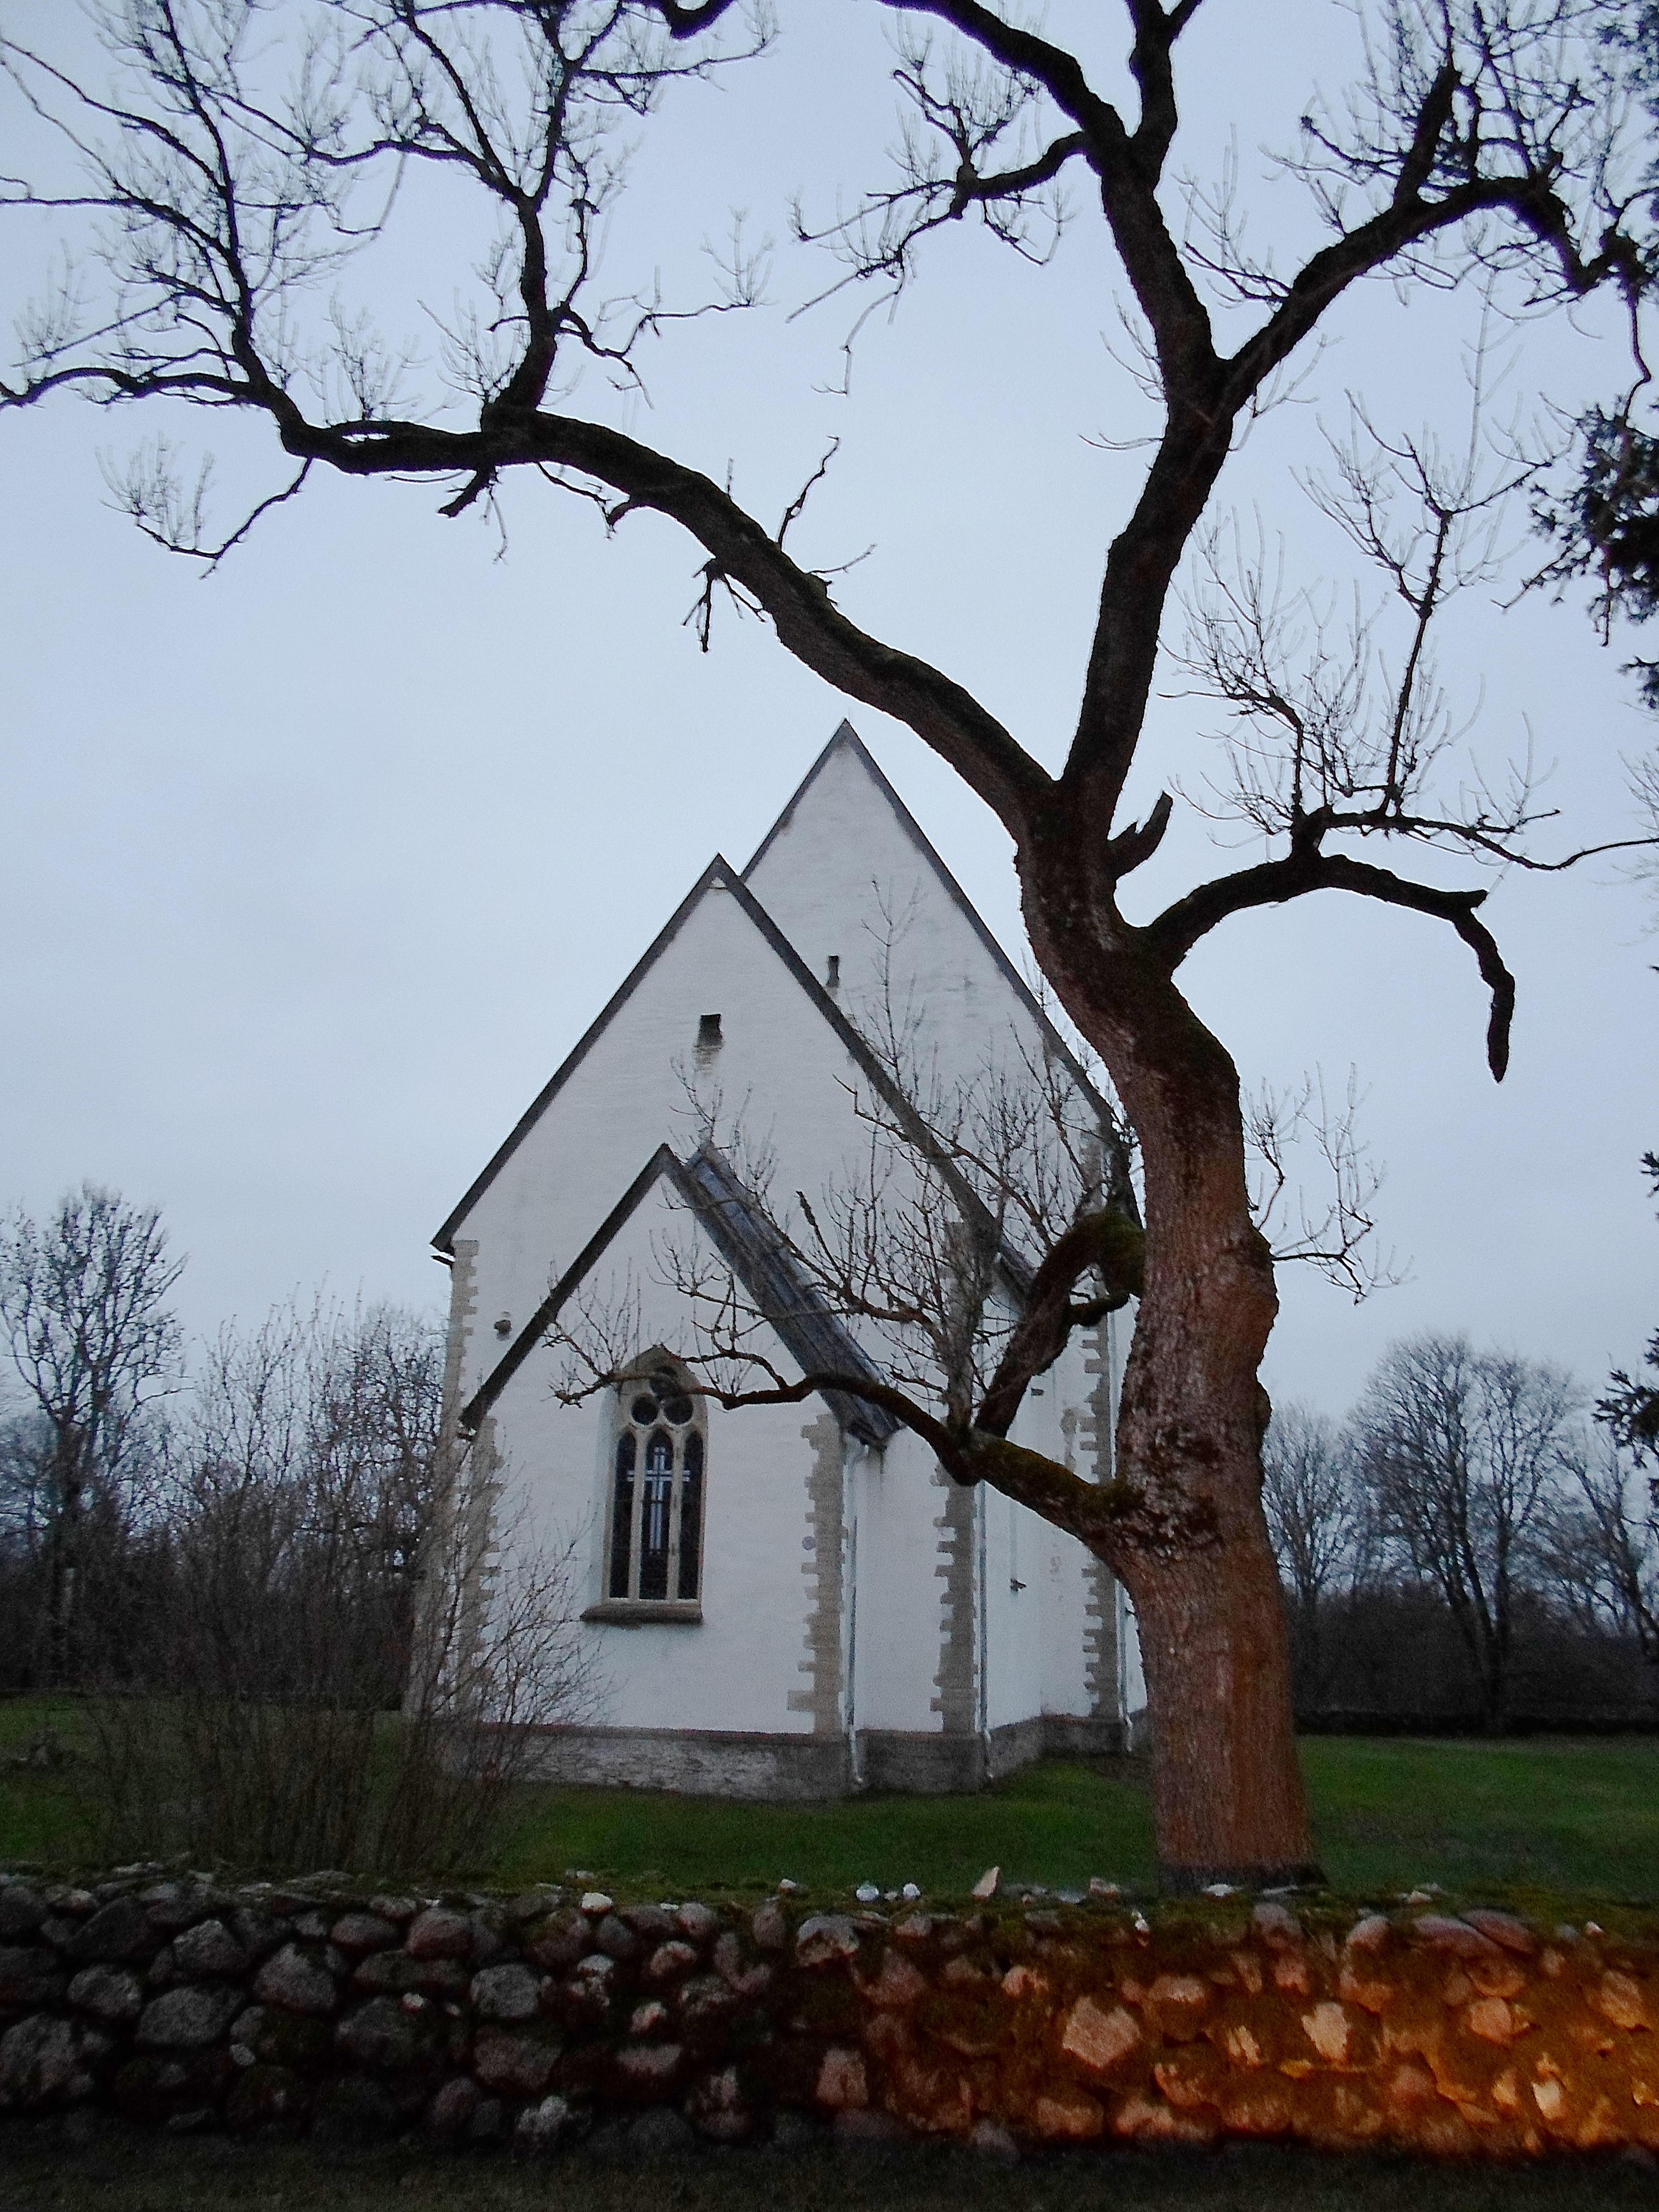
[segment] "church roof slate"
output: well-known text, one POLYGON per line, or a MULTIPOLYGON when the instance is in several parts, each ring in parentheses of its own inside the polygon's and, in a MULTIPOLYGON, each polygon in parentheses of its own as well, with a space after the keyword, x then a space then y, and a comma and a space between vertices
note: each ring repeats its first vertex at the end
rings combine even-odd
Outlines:
MULTIPOLYGON (((462 1412, 461 1426, 471 1433, 649 1192, 665 1179, 702 1225, 774 1331, 805 1373, 831 1373, 876 1381, 879 1372, 789 1255, 786 1243, 757 1197, 744 1186, 719 1153, 705 1144, 686 1164, 665 1143, 659 1147, 569 1269, 554 1286, 462 1412)), ((828 1387, 820 1392, 842 1427, 880 1450, 901 1425, 890 1413, 846 1392, 828 1387)))

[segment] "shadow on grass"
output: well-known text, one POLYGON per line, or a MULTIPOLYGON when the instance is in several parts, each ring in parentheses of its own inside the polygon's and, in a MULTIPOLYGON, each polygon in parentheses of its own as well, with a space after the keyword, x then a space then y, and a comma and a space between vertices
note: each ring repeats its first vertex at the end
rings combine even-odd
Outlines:
POLYGON ((1327 2154, 1279 2146, 1251 2146, 1216 2153, 1060 2153, 1031 2157, 1009 2170, 956 2147, 906 2146, 878 2153, 817 2148, 787 2156, 768 2150, 706 2151, 648 2164, 575 2152, 540 2165, 519 2165, 507 2153, 447 2154, 403 2144, 370 2150, 207 2137, 185 2141, 119 2133, 105 2124, 76 2120, 45 2125, 0 2121, 0 2205, 15 2212, 368 2212, 420 2203, 442 2212, 541 2212, 554 2200, 563 2212, 638 2212, 641 2204, 705 2212, 1556 2212, 1653 2203, 1656 2162, 1647 2154, 1569 2158, 1534 2166, 1433 2166, 1419 2160, 1327 2154))

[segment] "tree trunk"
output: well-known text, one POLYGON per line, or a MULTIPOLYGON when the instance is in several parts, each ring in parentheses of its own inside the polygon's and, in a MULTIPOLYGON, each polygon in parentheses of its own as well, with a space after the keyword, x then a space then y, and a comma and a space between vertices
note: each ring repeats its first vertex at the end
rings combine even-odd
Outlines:
POLYGON ((1146 1232, 1144 1281, 1117 1427, 1116 1475, 1125 1509, 1108 1559, 1136 1605, 1152 1725, 1156 1840, 1165 1886, 1188 1892, 1216 1881, 1259 1886, 1317 1878, 1294 1735, 1287 1625, 1261 1501, 1261 1445, 1269 1409, 1257 1372, 1278 1309, 1271 1254, 1249 1212, 1237 1069, 1108 899, 1085 902, 1066 879, 1067 837, 1025 856, 1025 913, 1040 962, 1078 1026, 1101 1053, 1141 1146, 1146 1232))
POLYGON ((60 1502, 50 1537, 46 1627, 46 1687, 77 1686, 75 1656, 81 1541, 82 1486, 77 1473, 71 1468, 60 1482, 60 1502))
POLYGON ((1257 1887, 1317 1880, 1294 1737, 1289 1674, 1271 1552, 1242 1534, 1235 1541, 1177 1559, 1126 1560, 1121 1571, 1134 1602, 1148 1687, 1158 1850, 1164 1887, 1188 1894, 1216 1881, 1257 1887))
POLYGON ((1287 1627, 1277 1569, 1261 1504, 1260 1447, 1267 1406, 1255 1372, 1276 1307, 1270 1259, 1249 1217, 1212 1215, 1209 1235, 1188 1216, 1155 1261, 1151 1147, 1149 1154, 1147 1289, 1137 1320, 1118 1431, 1117 1475, 1148 1500, 1147 1535, 1126 1547, 1116 1566, 1136 1606, 1152 1718, 1158 1846, 1166 1887, 1190 1892, 1216 1880, 1256 1885, 1316 1876, 1295 1743, 1287 1627), (1159 1518, 1175 1525, 1160 1540, 1159 1518))

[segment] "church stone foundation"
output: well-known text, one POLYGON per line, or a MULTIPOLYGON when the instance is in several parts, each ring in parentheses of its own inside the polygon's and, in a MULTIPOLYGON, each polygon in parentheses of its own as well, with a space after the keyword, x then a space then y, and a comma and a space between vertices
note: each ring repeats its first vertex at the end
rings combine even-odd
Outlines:
POLYGON ((995 1780, 1039 1758, 1059 1757, 1080 1759, 1115 1756, 1125 1749, 1122 1725, 1115 1719, 1090 1716, 1047 1714, 992 1729, 988 1777, 995 1780))
POLYGON ((846 1735, 584 1728, 549 1729, 539 1733, 531 1771, 532 1778, 581 1786, 629 1788, 759 1801, 842 1798, 858 1789, 924 1795, 970 1793, 1041 1757, 1109 1757, 1126 1747, 1119 1723, 1079 1716, 1047 1715, 995 1728, 988 1741, 978 1735, 868 1729, 858 1731, 857 1775, 846 1735))
POLYGON ((531 1771, 535 1778, 583 1786, 611 1786, 763 1801, 826 1799, 847 1796, 854 1786, 847 1739, 803 1734, 572 1727, 540 1731, 531 1771))

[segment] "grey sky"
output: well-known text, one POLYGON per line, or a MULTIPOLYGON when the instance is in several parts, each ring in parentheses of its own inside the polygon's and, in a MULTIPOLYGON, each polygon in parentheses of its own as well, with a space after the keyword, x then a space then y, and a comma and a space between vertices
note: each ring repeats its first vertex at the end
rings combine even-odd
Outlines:
MULTIPOLYGON (((94 449, 121 453, 161 425, 68 403, 0 420, 6 942, 0 1193, 40 1209, 84 1175, 161 1205, 189 1264, 180 1303, 197 1330, 314 1284, 429 1304, 444 1288, 425 1240, 717 848, 740 863, 846 711, 1005 943, 1022 947, 1006 838, 919 741, 800 671, 759 623, 720 617, 708 657, 682 623, 696 590, 697 550, 655 519, 631 519, 611 544, 591 511, 532 478, 507 490, 507 553, 488 525, 439 521, 432 488, 319 483, 206 580, 146 544, 108 505, 94 449)), ((1443 926, 1332 896, 1231 925, 1190 963, 1189 988, 1252 1080, 1359 1069, 1368 1137, 1389 1170, 1381 1221, 1412 1276, 1361 1307, 1288 1269, 1268 1384, 1341 1409, 1389 1337, 1433 1324, 1556 1356, 1592 1379, 1634 1356, 1659 1316, 1659 1239, 1637 1163, 1659 1140, 1651 903, 1608 862, 1568 878, 1506 878, 1487 909, 1522 988, 1511 1075, 1499 1089, 1485 1073, 1485 999, 1470 957, 1443 926)), ((854 616, 973 687, 1034 751, 1057 765, 1075 702, 1104 548, 1140 461, 1085 440, 1133 436, 1148 413, 1106 348, 1121 343, 1102 246, 1085 215, 1048 270, 1030 270, 965 225, 927 252, 914 295, 863 336, 850 400, 830 397, 847 307, 783 319, 823 273, 781 249, 767 312, 694 325, 648 363, 653 404, 590 401, 718 477, 775 518, 836 434, 843 446, 799 528, 801 549, 825 565, 877 549, 835 587, 854 616)), ((878 173, 893 112, 881 20, 871 7, 786 0, 779 55, 713 93, 688 90, 642 137, 637 191, 610 241, 618 289, 661 273, 671 297, 705 285, 698 249, 734 204, 781 241, 795 185, 817 211, 878 173)), ((1577 605, 1511 597, 1529 552, 1523 544, 1508 583, 1453 609, 1441 669, 1491 767, 1533 737, 1566 847, 1632 830, 1619 761, 1655 734, 1577 605)), ((1460 356, 1476 306, 1371 286, 1346 306, 1303 393, 1257 428, 1227 489, 1250 528, 1285 532, 1292 574, 1345 578, 1344 545, 1291 481, 1357 387, 1386 427, 1462 422, 1460 356)), ((1315 0, 1214 0, 1192 34, 1186 161, 1212 174, 1235 131, 1255 239, 1308 240, 1294 185, 1261 181, 1261 141, 1283 142, 1306 95, 1291 52, 1337 83, 1348 18, 1315 0)), ((483 241, 429 191, 404 207, 377 299, 391 330, 436 353, 420 301, 445 308, 483 241)), ((1578 405, 1622 373, 1615 337, 1593 318, 1522 331, 1510 392, 1578 405)), ((1215 711, 1177 696, 1160 701, 1134 793, 1142 806, 1171 775, 1199 791, 1215 711)), ((256 428, 179 419, 171 433, 219 451, 224 513, 282 479, 256 428)), ((1189 817, 1128 902, 1149 911, 1201 858, 1189 817)), ((1106 83, 1120 86, 1115 13, 1055 0, 1051 30, 1088 22, 1106 83)), ((0 283, 15 309, 48 230, 15 221, 0 283)), ((8 29, 55 40, 66 15, 58 0, 7 0, 8 29)))

